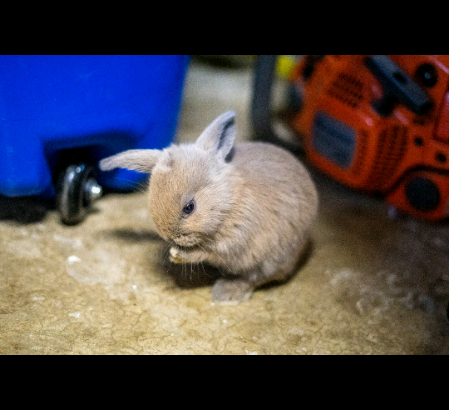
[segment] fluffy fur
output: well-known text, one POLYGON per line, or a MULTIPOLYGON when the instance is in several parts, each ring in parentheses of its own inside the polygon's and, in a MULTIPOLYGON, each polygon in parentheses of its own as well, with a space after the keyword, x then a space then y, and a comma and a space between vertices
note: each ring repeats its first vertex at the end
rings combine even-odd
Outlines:
POLYGON ((234 122, 235 114, 229 111, 216 118, 203 132, 194 144, 173 145, 163 150, 130 150, 105 159, 100 162, 100 169, 107 170, 120 167, 151 173, 149 189, 149 203, 150 213, 160 236, 171 244, 170 259, 177 263, 206 261, 220 268, 229 275, 217 280, 212 290, 213 299, 219 301, 240 301, 248 299, 255 288, 272 281, 284 280, 291 274, 304 251, 309 238, 309 229, 317 214, 318 200, 316 189, 305 167, 290 153, 274 145, 260 142, 241 143, 233 147, 236 130, 234 122), (194 210, 188 214, 185 206, 193 201, 194 210))

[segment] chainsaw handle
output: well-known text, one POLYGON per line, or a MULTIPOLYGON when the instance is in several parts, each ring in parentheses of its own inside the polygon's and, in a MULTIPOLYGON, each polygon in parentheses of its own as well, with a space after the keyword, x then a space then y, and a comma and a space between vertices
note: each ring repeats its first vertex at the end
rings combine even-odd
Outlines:
POLYGON ((251 121, 256 138, 266 142, 270 142, 286 149, 295 154, 303 152, 300 146, 289 142, 277 136, 272 125, 272 108, 271 104, 272 100, 272 91, 277 60, 278 55, 258 55, 256 61, 254 73, 253 90, 251 105, 251 121))

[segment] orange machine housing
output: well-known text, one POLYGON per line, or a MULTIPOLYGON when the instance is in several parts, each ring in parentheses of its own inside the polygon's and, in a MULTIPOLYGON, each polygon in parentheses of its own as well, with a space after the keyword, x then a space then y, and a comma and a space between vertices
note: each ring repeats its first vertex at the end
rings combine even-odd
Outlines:
POLYGON ((293 70, 291 81, 300 98, 301 104, 292 121, 292 127, 302 135, 306 154, 314 165, 337 180, 351 187, 384 196, 388 203, 417 217, 430 220, 443 219, 449 214, 449 56, 413 55, 375 56, 351 55, 305 56, 293 70))

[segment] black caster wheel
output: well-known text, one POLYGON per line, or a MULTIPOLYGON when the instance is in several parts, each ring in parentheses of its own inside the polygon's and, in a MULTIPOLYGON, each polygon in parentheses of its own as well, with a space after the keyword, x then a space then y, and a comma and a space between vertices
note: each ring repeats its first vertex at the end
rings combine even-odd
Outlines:
POLYGON ((94 167, 85 164, 69 165, 59 176, 57 186, 57 199, 56 197, 57 206, 62 222, 68 225, 73 225, 82 221, 85 217, 92 203, 102 195, 102 188, 97 182, 94 177, 94 167))

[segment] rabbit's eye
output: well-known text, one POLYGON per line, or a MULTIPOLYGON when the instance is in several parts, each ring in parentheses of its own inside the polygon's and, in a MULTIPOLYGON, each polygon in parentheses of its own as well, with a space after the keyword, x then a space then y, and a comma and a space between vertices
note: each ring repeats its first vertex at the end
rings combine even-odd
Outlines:
POLYGON ((195 203, 193 199, 187 203, 183 208, 183 214, 186 216, 190 214, 194 211, 195 207, 195 203))

